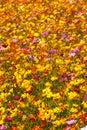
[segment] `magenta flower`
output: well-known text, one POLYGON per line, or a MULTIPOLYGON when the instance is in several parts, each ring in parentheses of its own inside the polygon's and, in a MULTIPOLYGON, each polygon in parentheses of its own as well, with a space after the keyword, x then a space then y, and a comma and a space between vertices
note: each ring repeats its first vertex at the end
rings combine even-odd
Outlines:
POLYGON ((20 98, 20 96, 14 96, 13 100, 14 99, 15 100, 19 100, 20 98))
POLYGON ((42 13, 47 14, 48 14, 48 12, 46 10, 42 13))
POLYGON ((55 49, 50 49, 52 50, 48 50, 48 53, 57 53, 57 50, 55 49))
POLYGON ((81 51, 79 49, 75 49, 71 52, 77 53, 81 51))
POLYGON ((39 80, 40 79, 40 75, 34 75, 33 78, 35 80, 39 80))
POLYGON ((43 31, 42 36, 45 36, 49 35, 50 31, 45 31, 47 32, 44 32, 43 31))
POLYGON ((87 95, 85 95, 85 100, 87 103, 87 95))
POLYGON ((11 117, 7 117, 6 116, 5 121, 9 121, 9 122, 13 120, 13 118, 11 117))
POLYGON ((7 126, 1 125, 0 126, 0 130, 6 130, 7 128, 7 126))
POLYGON ((76 120, 70 120, 66 122, 68 125, 71 125, 76 123, 78 121, 76 120))

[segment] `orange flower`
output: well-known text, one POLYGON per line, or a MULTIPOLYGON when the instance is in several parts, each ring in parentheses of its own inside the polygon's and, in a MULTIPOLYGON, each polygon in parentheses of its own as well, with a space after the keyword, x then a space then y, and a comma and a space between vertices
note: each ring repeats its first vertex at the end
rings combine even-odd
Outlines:
POLYGON ((17 130, 17 128, 13 126, 13 128, 12 126, 10 130, 17 130))
POLYGON ((11 109, 14 110, 15 108, 15 107, 10 101, 8 104, 11 109))
POLYGON ((69 130, 76 130, 76 128, 72 128, 69 130))
POLYGON ((34 126, 36 127, 32 128, 32 130, 44 130, 39 126, 34 126))
POLYGON ((31 113, 29 117, 31 121, 32 120, 34 123, 36 120, 36 119, 34 115, 32 114, 31 113))
POLYGON ((44 114, 42 114, 38 113, 37 115, 38 119, 42 120, 44 116, 44 114))
POLYGON ((22 117, 24 115, 20 112, 18 112, 18 115, 22 117))
POLYGON ((64 106, 60 106, 61 110, 64 111, 65 110, 64 106))

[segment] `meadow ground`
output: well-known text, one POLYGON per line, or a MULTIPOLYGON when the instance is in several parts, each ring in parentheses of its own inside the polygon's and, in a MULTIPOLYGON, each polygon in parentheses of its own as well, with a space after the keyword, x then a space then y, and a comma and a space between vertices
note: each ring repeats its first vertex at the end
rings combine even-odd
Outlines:
POLYGON ((85 126, 87 125, 87 0, 49 0, 0 0, 0 130, 80 130, 83 126, 87 130, 85 126))

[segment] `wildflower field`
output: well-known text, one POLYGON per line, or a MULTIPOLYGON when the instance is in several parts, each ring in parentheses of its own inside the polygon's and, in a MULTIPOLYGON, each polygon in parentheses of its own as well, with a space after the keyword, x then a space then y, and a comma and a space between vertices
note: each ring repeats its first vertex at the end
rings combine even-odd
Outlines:
POLYGON ((79 130, 83 127, 87 125, 87 0, 37 0, 0 0, 0 130, 79 130))

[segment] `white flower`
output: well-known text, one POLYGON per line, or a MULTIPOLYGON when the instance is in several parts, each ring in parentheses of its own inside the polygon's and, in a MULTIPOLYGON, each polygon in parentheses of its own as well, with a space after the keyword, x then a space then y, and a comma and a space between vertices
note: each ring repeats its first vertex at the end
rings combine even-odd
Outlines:
POLYGON ((87 125, 86 127, 79 129, 82 130, 87 130, 87 125))

